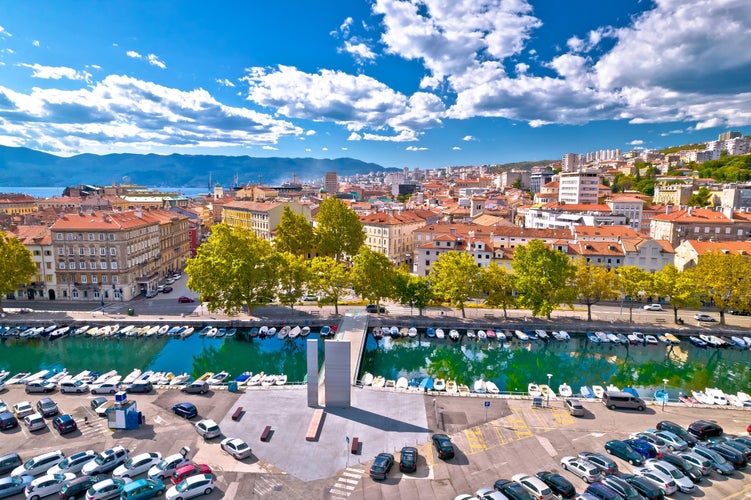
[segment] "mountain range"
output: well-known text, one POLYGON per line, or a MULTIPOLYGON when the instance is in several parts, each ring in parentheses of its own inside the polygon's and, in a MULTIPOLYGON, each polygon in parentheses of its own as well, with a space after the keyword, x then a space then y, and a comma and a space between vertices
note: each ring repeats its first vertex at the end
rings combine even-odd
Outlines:
POLYGON ((26 148, 0 146, 0 186, 30 187, 35 186, 65 186, 83 184, 107 185, 124 182, 156 187, 170 186, 193 187, 209 186, 210 179, 226 186, 232 185, 235 175, 240 183, 253 183, 278 184, 291 180, 294 173, 302 180, 322 179, 326 171, 335 171, 340 176, 398 170, 350 158, 329 159, 203 155, 110 154, 104 155, 84 154, 68 157, 62 157, 26 148))

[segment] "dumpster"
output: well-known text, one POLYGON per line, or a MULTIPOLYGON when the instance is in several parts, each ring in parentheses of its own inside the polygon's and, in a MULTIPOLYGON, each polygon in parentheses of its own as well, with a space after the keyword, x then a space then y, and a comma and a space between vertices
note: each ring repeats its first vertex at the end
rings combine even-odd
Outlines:
POLYGON ((129 316, 133 316, 134 314, 134 310, 133 308, 129 308, 127 311, 127 313, 129 316))

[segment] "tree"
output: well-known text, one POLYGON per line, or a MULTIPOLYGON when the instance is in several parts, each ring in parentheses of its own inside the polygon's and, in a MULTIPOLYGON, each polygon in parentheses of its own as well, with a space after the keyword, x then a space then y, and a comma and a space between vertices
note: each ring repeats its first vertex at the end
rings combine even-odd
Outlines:
POLYGON ((520 306, 531 309, 533 316, 545 316, 549 318, 553 309, 563 302, 572 308, 574 295, 568 285, 573 278, 575 273, 574 268, 566 255, 559 251, 551 249, 540 240, 532 240, 526 245, 516 247, 512 264, 516 277, 516 288, 519 295, 518 302, 520 306))
POLYGON ((395 276, 394 264, 382 253, 372 251, 363 245, 355 257, 352 272, 352 280, 355 292, 370 303, 376 304, 377 310, 380 311, 380 301, 393 295, 395 276))
POLYGON ((305 257, 308 257, 316 246, 315 239, 315 233, 313 227, 304 215, 294 213, 289 206, 285 206, 276 229, 276 236, 274 240, 275 248, 281 252, 287 252, 305 257))
POLYGON ((421 317, 423 310, 434 296, 430 282, 427 278, 413 275, 403 268, 396 271, 395 280, 395 296, 400 303, 408 304, 412 307, 416 307, 421 317))
POLYGON ((699 285, 694 269, 690 268, 682 272, 677 269, 674 265, 670 264, 653 274, 653 280, 654 290, 657 295, 664 297, 669 297, 670 303, 674 313, 674 322, 678 323, 678 310, 682 308, 697 308, 701 306, 701 302, 699 294, 699 285))
POLYGON ((3 312, 2 303, 2 297, 18 290, 19 286, 29 283, 34 275, 37 271, 36 265, 29 250, 16 238, 0 231, 0 312, 3 312))
POLYGON ((236 314, 243 307, 247 307, 249 311, 256 305, 266 302, 274 295, 277 285, 277 270, 278 258, 274 257, 271 245, 268 241, 259 238, 251 231, 237 227, 231 228, 225 224, 218 224, 212 227, 212 233, 207 242, 199 247, 196 257, 188 260, 185 272, 189 275, 188 287, 201 295, 201 300, 206 302, 209 311, 222 310, 230 314, 236 314))
POLYGON ((691 195, 687 202, 687 205, 697 207, 706 207, 710 205, 711 201, 712 195, 710 191, 707 187, 702 186, 697 192, 691 195))
POLYGON ((366 239, 362 225, 357 214, 338 198, 330 197, 323 201, 316 216, 317 226, 317 255, 333 257, 337 262, 341 262, 348 256, 355 256, 366 239))
POLYGON ((469 300, 478 296, 481 289, 480 269, 475 262, 471 254, 455 251, 450 251, 440 255, 431 268, 429 275, 429 279, 433 286, 434 293, 438 296, 449 301, 453 307, 459 308, 462 313, 462 317, 466 317, 464 305, 469 300))
POLYGON ((483 287, 487 295, 485 301, 488 306, 493 307, 502 307, 504 314, 504 318, 507 319, 507 309, 515 304, 516 299, 513 294, 514 290, 514 275, 508 272, 502 267, 495 262, 491 262, 488 267, 482 274, 483 287))
POLYGON ((741 301, 747 292, 742 288, 746 281, 740 278, 748 275, 749 267, 748 261, 743 257, 739 255, 710 252, 701 256, 696 267, 697 276, 701 277, 698 288, 702 293, 705 299, 713 303, 720 313, 720 323, 724 324, 725 320, 724 315, 725 311, 741 301))
POLYGON ((346 288, 350 286, 351 282, 351 275, 344 263, 340 263, 330 257, 314 257, 310 263, 310 287, 318 296, 318 303, 322 305, 327 304, 333 304, 335 307, 335 314, 338 315, 338 304, 340 296, 346 288))
POLYGON ((616 298, 618 294, 618 277, 615 272, 610 271, 601 266, 588 263, 585 259, 580 257, 574 262, 575 270, 575 274, 572 283, 579 302, 587 306, 587 321, 591 321, 591 306, 603 300, 610 300, 616 298))
POLYGON ((278 284, 277 295, 281 303, 294 308, 294 304, 301 299, 306 290, 310 276, 310 269, 302 255, 297 255, 287 252, 282 252, 275 255, 277 262, 276 267, 278 279, 278 284))
POLYGON ((629 322, 632 322, 632 308, 634 300, 651 295, 652 285, 652 279, 650 274, 639 267, 633 266, 625 266, 618 268, 617 273, 619 280, 620 290, 628 301, 629 311, 629 322))

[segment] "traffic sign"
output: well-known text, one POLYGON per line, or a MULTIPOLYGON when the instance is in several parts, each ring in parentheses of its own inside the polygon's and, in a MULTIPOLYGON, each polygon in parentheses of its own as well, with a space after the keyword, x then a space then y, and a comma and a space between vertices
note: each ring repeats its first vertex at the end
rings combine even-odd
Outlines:
POLYGON ((490 407, 490 401, 486 401, 485 400, 484 405, 486 408, 489 407, 490 407))

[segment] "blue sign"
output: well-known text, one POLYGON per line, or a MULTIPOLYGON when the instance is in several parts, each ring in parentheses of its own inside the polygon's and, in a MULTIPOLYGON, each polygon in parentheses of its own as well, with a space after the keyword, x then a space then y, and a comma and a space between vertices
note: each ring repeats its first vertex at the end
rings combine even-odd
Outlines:
POLYGON ((484 405, 486 408, 489 407, 490 407, 490 401, 486 401, 485 400, 484 405))
POLYGON ((350 440, 349 436, 345 436, 345 438, 348 445, 350 441, 350 440))

